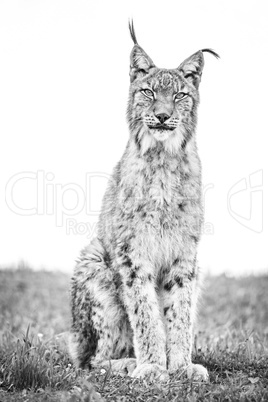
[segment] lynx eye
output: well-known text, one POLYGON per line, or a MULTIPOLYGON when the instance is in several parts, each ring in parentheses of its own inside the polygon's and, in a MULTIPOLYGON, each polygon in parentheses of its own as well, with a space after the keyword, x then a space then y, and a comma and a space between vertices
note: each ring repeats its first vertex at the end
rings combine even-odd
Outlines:
POLYGON ((151 99, 155 98, 154 97, 154 95, 153 91, 152 91, 148 89, 145 89, 141 91, 145 96, 151 99))
POLYGON ((187 97, 189 95, 183 92, 178 92, 180 93, 177 93, 174 97, 175 102, 177 102, 187 97))

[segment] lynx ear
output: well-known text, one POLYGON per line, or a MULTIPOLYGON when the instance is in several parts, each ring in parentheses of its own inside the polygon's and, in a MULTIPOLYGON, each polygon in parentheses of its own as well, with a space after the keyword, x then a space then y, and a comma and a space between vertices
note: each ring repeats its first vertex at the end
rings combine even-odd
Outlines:
POLYGON ((218 59, 220 57, 214 50, 210 49, 203 49, 195 53, 184 61, 178 68, 179 71, 183 73, 185 79, 186 79, 190 82, 191 82, 197 89, 201 80, 202 72, 204 65, 204 58, 203 53, 206 52, 210 53, 215 57, 218 59))
POLYGON ((129 21, 129 28, 132 40, 133 40, 134 44, 134 46, 131 52, 130 59, 130 79, 132 83, 137 77, 142 77, 147 74, 149 73, 150 69, 156 67, 151 59, 146 53, 138 44, 136 37, 134 28, 133 21, 130 23, 129 21))
POLYGON ((139 45, 135 45, 133 49, 132 50, 130 57, 130 76, 131 82, 133 81, 139 76, 141 77, 148 74, 151 68, 152 68, 156 67, 151 59, 139 45))
POLYGON ((191 82, 197 89, 201 80, 202 72, 204 65, 204 61, 203 52, 200 50, 185 60, 178 68, 179 71, 182 72, 185 79, 190 82, 191 82))

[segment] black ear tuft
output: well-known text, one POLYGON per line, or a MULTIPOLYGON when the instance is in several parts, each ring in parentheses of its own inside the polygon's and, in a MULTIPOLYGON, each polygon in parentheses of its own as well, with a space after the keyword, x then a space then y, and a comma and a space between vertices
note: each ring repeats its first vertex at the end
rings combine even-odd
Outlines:
POLYGON ((132 83, 135 79, 144 77, 145 75, 149 74, 150 70, 155 67, 155 66, 152 60, 147 54, 140 46, 137 41, 133 23, 133 20, 129 20, 129 28, 131 37, 134 43, 133 49, 132 49, 130 57, 130 78, 132 83))
POLYGON ((218 59, 221 57, 212 49, 207 48, 205 49, 200 50, 203 52, 207 52, 212 54, 212 55, 218 59))
POLYGON ((131 37, 135 45, 139 45, 138 44, 136 36, 134 27, 133 20, 129 20, 129 29, 131 37))

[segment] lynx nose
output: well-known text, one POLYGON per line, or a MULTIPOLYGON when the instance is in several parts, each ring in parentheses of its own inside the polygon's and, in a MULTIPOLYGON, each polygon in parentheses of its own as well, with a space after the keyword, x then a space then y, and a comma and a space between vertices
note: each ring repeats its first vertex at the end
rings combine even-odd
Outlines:
POLYGON ((162 114, 157 114, 156 116, 162 125, 170 116, 169 115, 165 113, 160 113, 162 114))

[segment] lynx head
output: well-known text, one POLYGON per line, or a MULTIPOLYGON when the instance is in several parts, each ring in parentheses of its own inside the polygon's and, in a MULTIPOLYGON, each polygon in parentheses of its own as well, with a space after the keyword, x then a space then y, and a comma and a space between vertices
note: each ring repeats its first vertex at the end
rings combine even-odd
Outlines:
POLYGON ((157 68, 150 57, 146 53, 138 44, 132 21, 129 25, 130 31, 134 44, 130 58, 130 92, 128 108, 128 119, 131 133, 142 154, 146 153, 148 149, 156 147, 160 143, 165 149, 171 153, 177 153, 180 149, 185 147, 187 143, 194 134, 196 124, 197 108, 199 100, 199 93, 198 88, 201 80, 202 72, 204 65, 204 58, 203 53, 206 51, 212 53, 215 57, 219 57, 215 52, 209 49, 204 49, 195 53, 184 61, 176 69, 165 69, 157 68))

